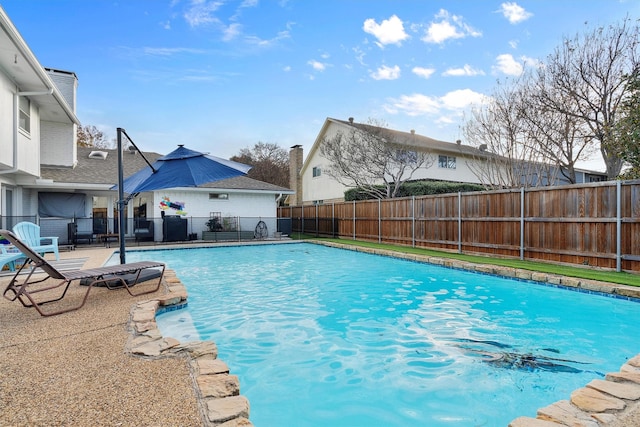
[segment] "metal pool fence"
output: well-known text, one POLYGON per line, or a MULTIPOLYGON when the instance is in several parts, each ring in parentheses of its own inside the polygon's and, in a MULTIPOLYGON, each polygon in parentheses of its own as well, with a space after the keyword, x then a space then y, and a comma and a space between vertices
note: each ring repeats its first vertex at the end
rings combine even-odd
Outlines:
MULTIPOLYGON (((275 239, 290 234, 290 229, 284 221, 284 230, 280 229, 281 221, 274 217, 250 217, 230 216, 222 217, 214 224, 210 223, 211 217, 175 216, 168 215, 163 217, 127 218, 125 222, 125 237, 127 241, 143 243, 181 242, 186 241, 237 241, 275 239)), ((118 241, 118 220, 114 218, 43 218, 36 216, 1 216, 0 221, 0 228, 10 229, 19 222, 26 221, 38 224, 41 228, 41 236, 46 237, 57 236, 61 245, 75 245, 98 244, 118 241)))

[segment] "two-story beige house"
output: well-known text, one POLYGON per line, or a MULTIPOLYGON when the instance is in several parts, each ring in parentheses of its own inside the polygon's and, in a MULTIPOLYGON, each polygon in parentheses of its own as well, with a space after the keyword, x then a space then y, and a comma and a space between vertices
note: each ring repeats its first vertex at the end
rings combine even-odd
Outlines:
MULTIPOLYGON (((412 130, 406 132, 384 128, 377 128, 368 124, 355 122, 353 118, 346 120, 327 118, 319 132, 305 160, 303 160, 303 147, 299 144, 290 149, 291 186, 296 192, 295 196, 289 198, 289 205, 320 204, 344 201, 344 194, 349 188, 326 173, 331 164, 321 153, 321 147, 324 141, 332 139, 338 134, 347 135, 355 131, 366 131, 374 128, 384 133, 384 138, 409 150, 428 154, 429 160, 411 175, 411 180, 436 180, 454 182, 482 184, 480 171, 486 171, 486 160, 495 156, 481 149, 462 144, 458 141, 454 143, 438 140, 417 134, 412 130)), ((578 182, 592 182, 606 179, 606 174, 578 169, 577 174, 578 182)), ((554 173, 551 185, 560 185, 569 183, 558 173, 554 173)))

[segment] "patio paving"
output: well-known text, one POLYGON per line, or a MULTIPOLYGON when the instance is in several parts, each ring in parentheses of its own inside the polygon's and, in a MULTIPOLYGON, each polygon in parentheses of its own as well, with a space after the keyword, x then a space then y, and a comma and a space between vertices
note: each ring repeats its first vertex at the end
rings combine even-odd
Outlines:
MULTIPOLYGON (((0 298, 0 356, 2 362, 2 374, 0 378, 0 426, 199 426, 203 424, 188 363, 184 358, 178 357, 153 360, 126 355, 124 349, 130 334, 127 329, 131 310, 136 301, 145 300, 163 292, 162 287, 158 292, 133 298, 124 290, 109 291, 103 288, 93 288, 84 309, 44 319, 33 309, 24 308, 18 303, 0 298)), ((61 253, 61 258, 87 258, 84 268, 101 266, 113 251, 108 249, 92 249, 61 253)), ((64 301, 73 302, 83 290, 73 285, 64 301)), ((4 289, 9 277, 0 277, 0 286, 4 289)))

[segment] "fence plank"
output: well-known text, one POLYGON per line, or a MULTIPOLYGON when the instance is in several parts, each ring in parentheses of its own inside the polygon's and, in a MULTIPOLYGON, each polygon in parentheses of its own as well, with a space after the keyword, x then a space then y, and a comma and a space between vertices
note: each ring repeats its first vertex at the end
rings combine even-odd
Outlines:
MULTIPOLYGON (((338 203, 330 205, 278 208, 278 217, 291 217, 294 231, 347 238, 387 242, 402 245, 411 245, 456 251, 460 248, 462 252, 519 257, 522 238, 524 259, 588 265, 605 268, 616 268, 617 246, 617 182, 585 184, 520 190, 506 190, 425 196, 421 197, 338 203), (521 215, 521 201, 524 207, 524 219, 521 215), (520 226, 521 218, 524 222, 522 236, 520 226)), ((640 272, 640 181, 622 181, 620 193, 621 224, 621 266, 624 271, 640 272)))

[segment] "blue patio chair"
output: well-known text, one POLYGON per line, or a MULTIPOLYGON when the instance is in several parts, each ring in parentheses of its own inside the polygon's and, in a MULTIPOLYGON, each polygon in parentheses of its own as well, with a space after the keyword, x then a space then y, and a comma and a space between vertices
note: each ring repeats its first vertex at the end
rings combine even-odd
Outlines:
POLYGON ((20 222, 13 227, 13 232, 20 240, 28 245, 33 251, 38 253, 43 256, 46 253, 50 252, 54 253, 56 260, 59 260, 58 238, 57 236, 51 237, 40 237, 40 226, 30 222, 20 222), (43 241, 50 241, 50 243, 43 244, 43 241))
POLYGON ((20 252, 12 252, 7 249, 4 245, 0 245, 0 271, 2 271, 6 265, 10 271, 15 271, 16 266, 15 263, 16 261, 26 257, 20 252))

